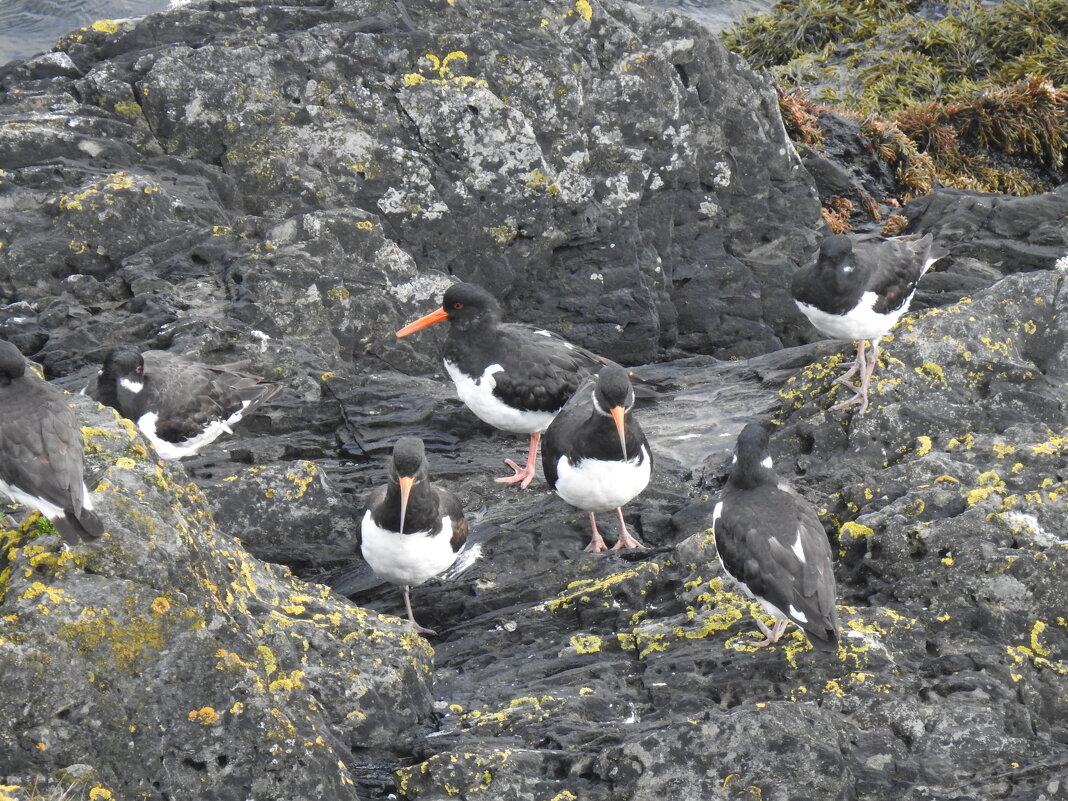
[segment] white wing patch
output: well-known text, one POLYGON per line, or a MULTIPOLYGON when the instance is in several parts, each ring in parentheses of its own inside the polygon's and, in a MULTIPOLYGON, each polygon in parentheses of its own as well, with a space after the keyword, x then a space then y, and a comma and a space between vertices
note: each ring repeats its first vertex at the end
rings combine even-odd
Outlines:
POLYGON ((796 533, 796 537, 791 549, 802 565, 806 564, 807 562, 802 542, 802 528, 799 526, 796 533))
POLYGON ((479 378, 473 378, 464 373, 452 362, 444 359, 444 366, 455 386, 459 397, 476 416, 493 427, 510 432, 527 434, 544 431, 555 417, 556 412, 524 411, 510 407, 493 394, 496 384, 494 376, 505 369, 499 364, 488 365, 479 378))
POLYGON ((772 469, 773 465, 773 460, 769 455, 764 457, 761 461, 761 465, 767 469, 772 469))
POLYGON ((792 603, 788 606, 789 616, 795 620, 804 623, 808 622, 807 616, 796 608, 792 603))
POLYGON ((213 421, 203 428, 199 434, 177 443, 161 439, 156 432, 158 417, 157 412, 147 412, 136 421, 139 429, 151 443, 160 457, 164 459, 175 460, 194 454, 203 447, 209 444, 225 433, 233 433, 231 426, 237 424, 242 418, 244 410, 249 405, 250 401, 242 401, 242 408, 227 418, 213 421))
POLYGON ((39 511, 43 515, 50 520, 56 517, 64 515, 64 509, 42 498, 31 494, 0 479, 0 492, 22 506, 39 511))
MULTIPOLYGON (((361 551, 364 558, 378 577, 395 584, 413 586, 421 584, 447 570, 457 559, 451 545, 452 527, 450 518, 446 515, 442 518, 441 532, 431 537, 428 531, 402 534, 382 528, 375 523, 369 509, 364 515, 361 526, 361 551)), ((476 558, 480 550, 471 555, 476 558)))

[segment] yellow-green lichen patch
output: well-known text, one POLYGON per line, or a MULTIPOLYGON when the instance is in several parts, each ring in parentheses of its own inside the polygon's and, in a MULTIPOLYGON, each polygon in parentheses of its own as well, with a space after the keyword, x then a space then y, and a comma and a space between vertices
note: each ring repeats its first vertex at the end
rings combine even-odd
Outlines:
POLYGON ((73 621, 60 624, 56 632, 62 639, 70 641, 76 650, 86 655, 96 667, 126 672, 139 669, 143 664, 157 655, 171 642, 176 631, 197 629, 204 625, 204 620, 195 609, 187 608, 176 611, 168 604, 168 611, 160 613, 158 603, 143 611, 135 599, 129 597, 116 612, 106 608, 83 607, 73 621))
POLYGON ((596 653, 602 650, 603 644, 600 636, 593 634, 575 634, 570 639, 571 646, 577 653, 584 654, 596 653))
POLYGON ((482 733, 495 736, 514 731, 527 724, 542 722, 568 703, 565 699, 558 699, 552 696, 546 695, 539 697, 527 696, 514 699, 502 708, 492 711, 488 709, 473 709, 458 716, 460 729, 470 731, 477 730, 482 733))
MULTIPOLYGON (((420 764, 395 771, 400 792, 411 799, 425 793, 432 798, 451 797, 466 797, 489 790, 493 783, 493 774, 507 765, 512 755, 512 750, 502 750, 483 755, 470 753, 437 754, 420 764)), ((486 798, 493 797, 488 792, 486 798)))
POLYGON ((570 583, 565 590, 555 598, 538 605, 535 609, 553 612, 570 608, 576 604, 587 604, 599 602, 606 606, 611 604, 613 591, 638 581, 642 588, 638 591, 644 593, 645 589, 655 580, 661 568, 660 564, 653 562, 645 562, 633 568, 618 572, 599 579, 581 579, 570 583))
POLYGON ((215 709, 209 706, 206 706, 199 709, 188 712, 188 719, 201 725, 206 726, 211 726, 218 722, 219 716, 215 709))
POLYGON ((935 363, 931 362, 926 362, 915 368, 915 372, 929 379, 931 387, 940 386, 945 387, 947 385, 942 367, 935 363))
POLYGON ((890 643, 898 631, 912 629, 919 623, 916 619, 903 615, 888 607, 878 607, 861 610, 855 607, 839 606, 840 630, 838 656, 839 661, 849 664, 856 670, 860 670, 868 666, 873 652, 878 652, 881 656, 892 661, 894 657, 890 643))

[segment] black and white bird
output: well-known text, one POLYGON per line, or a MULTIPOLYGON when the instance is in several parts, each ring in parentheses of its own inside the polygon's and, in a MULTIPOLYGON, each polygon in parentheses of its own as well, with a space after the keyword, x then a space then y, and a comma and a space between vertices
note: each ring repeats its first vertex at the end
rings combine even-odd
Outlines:
POLYGON ((588 512, 592 535, 585 552, 598 552, 608 550, 596 524, 596 513, 615 510, 620 532, 613 549, 645 547, 627 531, 621 507, 643 491, 651 478, 652 456, 641 428, 631 412, 635 397, 627 372, 617 364, 601 368, 596 377, 589 377, 547 427, 542 453, 543 469, 547 482, 561 498, 571 505, 588 512))
POLYGON ((933 263, 949 252, 934 243, 930 233, 918 238, 914 235, 889 238, 833 234, 823 240, 815 263, 796 272, 792 281, 792 294, 797 306, 817 330, 826 336, 857 341, 857 356, 850 370, 836 380, 854 392, 852 397, 832 407, 838 409, 859 403, 862 414, 868 406, 868 388, 879 354, 878 341, 887 334, 907 311, 920 279, 933 263), (855 374, 859 375, 860 385, 856 386, 848 381, 855 374), (866 346, 871 341, 871 353, 866 346))
POLYGON ((502 323, 499 303, 489 292, 475 284, 457 283, 444 292, 442 307, 398 330, 397 337, 403 337, 436 323, 447 321, 451 324, 444 345, 443 362, 460 398, 475 415, 497 429, 531 435, 527 461, 523 468, 509 459, 504 462, 514 470, 514 475, 496 479, 500 483, 518 483, 525 489, 535 477, 537 452, 542 434, 559 411, 587 376, 613 362, 575 345, 549 331, 525 325, 502 323))
POLYGON ((748 423, 738 437, 730 476, 713 511, 712 527, 720 561, 725 571, 740 584, 748 596, 759 601, 775 622, 770 630, 761 620, 755 619, 765 639, 754 644, 763 647, 777 642, 790 621, 799 626, 816 649, 835 652, 838 634, 836 591, 832 553, 824 530, 813 508, 773 471, 767 431, 760 424, 748 423))
POLYGON ((104 524, 92 508, 92 494, 84 484, 83 437, 81 429, 62 391, 27 370, 25 359, 15 346, 0 340, 0 492, 22 505, 36 510, 49 519, 58 532, 69 545, 98 539, 105 532, 104 524))
POLYGON ((459 572, 478 556, 478 550, 464 548, 468 535, 468 524, 457 496, 431 483, 423 440, 416 437, 403 437, 395 443, 388 471, 387 483, 373 491, 367 499, 361 525, 361 551, 365 560, 379 578, 401 586, 409 621, 418 633, 434 635, 434 631, 421 626, 415 621, 410 598, 410 587, 419 585, 454 568, 459 572))
POLYGON ((280 388, 279 384, 267 382, 256 376, 242 372, 243 363, 208 365, 165 351, 148 350, 143 353, 121 347, 108 354, 98 375, 91 380, 85 392, 133 421, 152 444, 160 458, 179 459, 193 454, 225 433, 232 433, 232 427, 255 408, 272 398, 280 388))

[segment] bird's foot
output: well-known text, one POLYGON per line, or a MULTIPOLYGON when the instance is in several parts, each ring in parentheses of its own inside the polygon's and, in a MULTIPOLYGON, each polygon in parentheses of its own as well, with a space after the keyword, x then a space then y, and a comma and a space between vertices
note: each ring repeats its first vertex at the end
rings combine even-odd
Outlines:
POLYGON ((867 409, 868 404, 867 395, 858 388, 851 385, 847 385, 855 392, 854 396, 846 400, 833 405, 830 409, 837 410, 844 409, 856 404, 861 404, 860 413, 867 409))
POLYGON ((418 634, 425 636, 437 636, 437 632, 434 630, 420 625, 413 620, 411 622, 413 630, 418 634))
POLYGON ((513 476, 495 478, 495 482, 509 484, 520 483, 520 487, 524 489, 527 488, 535 476, 536 470, 535 466, 530 464, 522 468, 515 462, 506 458, 505 463, 508 467, 512 468, 514 472, 513 476))
POLYGON ((607 551, 608 548, 602 537, 598 534, 595 534, 584 549, 584 552, 589 553, 598 553, 607 551))
POLYGON ((626 548, 632 548, 643 549, 646 547, 627 532, 622 532, 614 546, 612 546, 612 550, 620 550, 626 548))
POLYGON ((760 648, 775 644, 779 641, 789 621, 785 619, 777 619, 770 629, 758 618, 753 618, 765 639, 759 642, 752 643, 753 647, 760 648))

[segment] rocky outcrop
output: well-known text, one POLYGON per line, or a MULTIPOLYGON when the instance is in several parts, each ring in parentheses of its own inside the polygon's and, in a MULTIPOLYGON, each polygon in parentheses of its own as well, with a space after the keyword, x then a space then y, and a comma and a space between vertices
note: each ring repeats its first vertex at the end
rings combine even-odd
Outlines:
POLYGON ((779 349, 813 337, 787 298, 788 275, 817 241, 818 202, 783 133, 769 88, 692 23, 610 3, 409 3, 377 2, 215 2, 207 14, 182 9, 136 22, 102 23, 67 37, 55 54, 1 71, 0 332, 72 389, 112 343, 171 348, 219 362, 241 358, 286 389, 228 436, 182 464, 158 464, 134 430, 84 398, 71 399, 87 427, 88 456, 111 532, 100 546, 61 551, 50 533, 5 529, 0 564, 0 793, 29 797, 34 782, 82 783, 95 797, 332 799, 486 797, 597 801, 664 797, 807 799, 1057 798, 1067 753, 1064 582, 1065 346, 1062 193, 1022 200, 940 191, 907 211, 954 253, 923 280, 915 311, 888 339, 865 415, 831 411, 832 383, 851 348, 829 341, 779 349), (656 457, 652 484, 624 513, 644 552, 583 555, 587 519, 536 483, 525 492, 490 481, 526 443, 487 428, 460 404, 439 369, 433 329, 398 342, 392 332, 436 303, 451 274, 485 283, 504 298, 509 319, 535 320, 629 363, 686 354, 635 369, 658 396, 635 409, 656 457), (723 579, 707 527, 741 425, 774 416, 777 466, 819 510, 837 552, 842 648, 824 657, 791 631, 776 648, 753 650, 755 607, 723 579), (434 477, 461 496, 484 557, 460 577, 413 589, 418 619, 442 633, 429 646, 389 615, 403 612, 399 590, 374 579, 357 555, 358 512, 399 435, 423 437, 434 477))
POLYGON ((0 543, 0 713, 5 797, 50 777, 100 798, 354 798, 351 752, 392 759, 408 750, 414 727, 429 718, 432 650, 398 620, 352 606, 323 587, 299 582, 287 569, 252 559, 237 541, 217 530, 203 496, 179 466, 158 463, 133 425, 91 400, 71 397, 74 409, 84 424, 88 468, 97 474, 94 502, 109 529, 100 542, 66 550, 57 536, 39 523, 4 529, 0 543))
POLYGON ((94 352, 114 338, 110 310, 132 312, 139 319, 123 331, 130 340, 158 337, 188 347, 184 329, 209 324, 222 342, 256 329, 264 336, 305 333, 295 359, 321 373, 350 358, 377 357, 404 369, 429 369, 431 362, 386 335, 442 288, 442 272, 482 283, 504 299, 512 316, 550 324, 584 344, 629 363, 649 361, 676 345, 725 356, 754 353, 778 346, 791 314, 787 296, 768 276, 793 269, 811 249, 819 205, 784 133, 771 89, 697 25, 680 17, 655 17, 611 3, 416 4, 410 21, 389 1, 215 4, 212 14, 184 8, 132 22, 100 22, 61 41, 62 71, 17 65, 2 73, 6 186, 23 222, 1 234, 0 292, 7 298, 65 297, 46 318, 25 321, 19 335, 34 338, 45 364, 56 374, 78 369, 78 352, 94 352), (69 333, 92 310, 97 323, 69 333), (18 275, 35 275, 28 295, 18 275))

